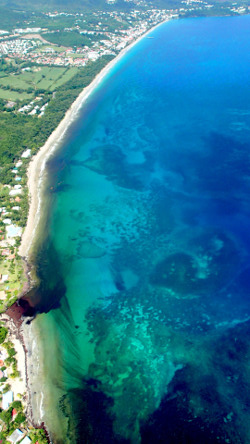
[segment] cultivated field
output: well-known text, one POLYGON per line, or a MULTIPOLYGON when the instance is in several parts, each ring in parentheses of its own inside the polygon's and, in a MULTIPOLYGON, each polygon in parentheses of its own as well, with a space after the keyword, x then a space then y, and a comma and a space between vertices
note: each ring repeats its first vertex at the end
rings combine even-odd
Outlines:
POLYGON ((66 82, 76 74, 78 68, 52 67, 40 67, 36 68, 33 68, 29 71, 23 71, 18 74, 9 74, 4 77, 0 77, 0 87, 3 86, 8 87, 14 90, 21 90, 24 92, 29 90, 29 92, 32 87, 32 90, 42 89, 52 91, 66 82))

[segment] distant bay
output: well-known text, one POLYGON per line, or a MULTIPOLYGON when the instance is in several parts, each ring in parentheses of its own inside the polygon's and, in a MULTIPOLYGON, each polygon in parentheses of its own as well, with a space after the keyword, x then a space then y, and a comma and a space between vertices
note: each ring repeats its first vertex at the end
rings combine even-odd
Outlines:
POLYGON ((249 384, 250 282, 250 149, 250 57, 250 16, 237 17, 173 20, 159 27, 133 47, 114 67, 84 105, 79 117, 71 126, 62 147, 48 163, 49 183, 48 192, 53 201, 47 226, 47 236, 37 256, 37 268, 41 283, 38 293, 40 313, 36 321, 45 355, 45 420, 56 444, 69 443, 111 444, 116 443, 250 443, 248 397, 249 384))

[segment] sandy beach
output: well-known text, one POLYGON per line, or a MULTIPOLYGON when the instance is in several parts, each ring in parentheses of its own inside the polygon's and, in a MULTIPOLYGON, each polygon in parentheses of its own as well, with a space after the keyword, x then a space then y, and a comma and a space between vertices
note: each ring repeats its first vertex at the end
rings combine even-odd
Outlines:
POLYGON ((16 353, 15 357, 17 360, 17 369, 19 373, 19 377, 13 379, 10 377, 8 378, 8 382, 14 395, 15 400, 19 399, 20 394, 25 408, 27 407, 26 386, 26 377, 27 375, 26 370, 26 366, 25 349, 24 351, 22 332, 18 330, 13 320, 7 314, 3 314, 0 316, 0 320, 4 322, 7 327, 9 332, 8 339, 10 341, 13 343, 16 353))
MULTIPOLYGON (((43 208, 44 191, 44 187, 46 183, 46 164, 48 160, 62 144, 64 137, 70 126, 76 119, 80 110, 91 94, 111 70, 129 50, 148 34, 163 23, 162 21, 139 37, 120 52, 118 56, 105 66, 102 71, 98 74, 89 86, 84 89, 73 103, 58 126, 38 152, 31 160, 27 172, 30 204, 27 224, 23 234, 21 244, 19 250, 19 254, 29 263, 31 259, 32 248, 36 240, 36 236, 43 221, 41 218, 41 208, 43 208)), ((43 366, 43 351, 38 339, 39 335, 37 330, 36 321, 30 325, 23 325, 22 328, 26 354, 26 360, 22 361, 22 369, 23 381, 27 382, 28 406, 29 417, 34 424, 38 425, 46 421, 44 413, 46 409, 46 384, 43 366)))
POLYGON ((161 22, 140 36, 133 42, 122 50, 117 57, 116 57, 102 69, 91 83, 84 89, 73 103, 58 126, 49 137, 44 145, 31 160, 27 171, 28 179, 28 184, 30 204, 27 224, 24 231, 19 251, 20 256, 25 257, 29 262, 31 248, 34 241, 40 220, 40 212, 42 204, 43 187, 44 179, 46 175, 46 163, 51 155, 59 148, 69 127, 75 120, 81 108, 91 94, 111 70, 128 51, 142 39, 164 22, 161 22))

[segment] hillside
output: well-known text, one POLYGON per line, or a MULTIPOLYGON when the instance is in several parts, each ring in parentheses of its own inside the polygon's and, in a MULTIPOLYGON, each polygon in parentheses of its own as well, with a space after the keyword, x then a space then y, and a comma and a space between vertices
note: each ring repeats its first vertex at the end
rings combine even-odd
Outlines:
POLYGON ((119 10, 126 11, 134 8, 139 9, 151 6, 169 8, 181 7, 181 0, 155 0, 151 1, 139 0, 130 1, 121 0, 117 0, 113 3, 108 4, 106 0, 40 0, 0 0, 0 6, 6 8, 5 15, 6 13, 6 19, 11 15, 13 10, 14 17, 18 19, 21 12, 19 11, 45 11, 49 10, 66 11, 107 10, 109 11, 114 9, 119 10))

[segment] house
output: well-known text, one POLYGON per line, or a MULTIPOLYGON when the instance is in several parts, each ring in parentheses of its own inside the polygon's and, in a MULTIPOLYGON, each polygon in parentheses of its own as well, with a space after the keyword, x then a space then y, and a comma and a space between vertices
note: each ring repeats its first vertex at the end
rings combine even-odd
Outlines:
POLYGON ((31 439, 27 436, 19 443, 22 444, 30 444, 32 442, 31 439))
POLYGON ((21 441, 21 440, 24 436, 24 433, 20 431, 22 430, 16 429, 8 438, 7 436, 7 441, 11 442, 11 443, 15 444, 21 441))
POLYGON ((2 249, 1 255, 4 256, 9 256, 10 252, 10 249, 4 249, 3 251, 2 249))
POLYGON ((15 196, 19 194, 22 194, 22 189, 14 189, 10 191, 9 194, 11 196, 15 196))
POLYGON ((8 392, 2 394, 2 408, 3 410, 7 410, 12 402, 13 402, 13 393, 12 391, 8 391, 8 392))
POLYGON ((31 149, 28 149, 22 153, 21 157, 23 158, 27 158, 31 156, 31 149))

